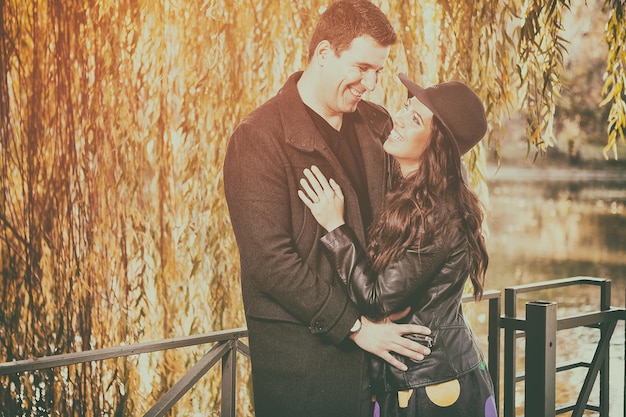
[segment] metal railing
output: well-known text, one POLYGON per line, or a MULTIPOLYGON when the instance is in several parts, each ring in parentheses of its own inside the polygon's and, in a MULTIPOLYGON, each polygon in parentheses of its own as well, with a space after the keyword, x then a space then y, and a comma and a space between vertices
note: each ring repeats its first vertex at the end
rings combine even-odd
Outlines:
MULTIPOLYGON (((598 412, 601 417, 609 417, 609 351, 610 341, 618 321, 626 319, 625 309, 611 307, 611 281, 607 279, 588 277, 575 277, 505 288, 505 314, 501 319, 501 326, 505 332, 504 361, 504 417, 515 417, 516 393, 516 382, 525 381, 525 415, 536 417, 553 417, 557 414, 572 412, 571 417, 581 417, 586 409, 598 412), (567 286, 595 286, 600 288, 600 301, 599 310, 587 313, 581 313, 574 316, 557 319, 557 303, 542 301, 526 302, 526 319, 517 318, 518 294, 561 288, 567 286), (576 328, 585 327, 600 329, 600 338, 592 362, 577 361, 560 364, 556 364, 557 331, 576 328), (589 368, 576 402, 563 405, 556 405, 556 373, 577 368, 589 368), (525 369, 523 373, 516 374, 516 339, 525 337, 525 369), (589 404, 590 393, 599 374, 600 378, 599 405, 589 404)), ((626 366, 624 367, 624 377, 626 383, 626 366)), ((626 401, 623 408, 626 416, 626 401)))
MULTIPOLYGON (((159 417, 165 415, 188 390, 220 360, 222 365, 221 417, 234 417, 236 406, 236 368, 237 354, 242 353, 249 358, 249 348, 239 339, 247 337, 247 328, 221 331, 204 334, 130 345, 100 349, 4 363, 0 363, 0 376, 5 375, 98 361, 210 343, 216 343, 205 356, 201 359, 147 411, 144 417, 159 417)), ((495 388, 499 386, 499 359, 500 341, 499 326, 501 293, 497 291, 485 291, 481 301, 489 301, 488 367, 494 370, 491 374, 495 388)), ((466 294, 462 302, 474 302, 474 297, 466 294)), ((496 404, 498 404, 498 394, 496 389, 496 404)))
POLYGON ((235 416, 236 375, 236 362, 237 354, 241 353, 249 357, 249 348, 239 339, 247 337, 247 329, 239 328, 230 330, 220 331, 210 333, 116 347, 100 349, 4 363, 0 363, 0 376, 29 371, 33 371, 104 360, 205 344, 214 343, 216 344, 174 385, 152 406, 144 416, 149 417, 159 417, 165 415, 182 396, 204 375, 220 360, 222 365, 222 391, 221 416, 235 416))
MULTIPOLYGON (((501 292, 494 290, 488 290, 483 293, 482 299, 478 302, 489 301, 488 314, 488 337, 487 360, 487 364, 493 384, 496 408, 499 408, 499 399, 500 373, 500 325, 501 303, 501 292)), ((476 302, 474 296, 467 294, 462 299, 464 303, 472 302, 476 302)))
MULTIPOLYGON (((515 416, 515 383, 526 380, 525 400, 525 415, 536 417, 551 416, 573 410, 572 416, 581 416, 585 409, 600 411, 600 417, 608 417, 609 382, 608 377, 609 362, 608 347, 618 320, 626 320, 625 310, 611 307, 610 280, 585 277, 573 277, 564 279, 505 288, 505 314, 501 317, 501 292, 492 290, 484 292, 482 301, 489 301, 487 361, 494 387, 496 408, 500 409, 500 329, 505 329, 504 364, 504 417, 515 416), (572 285, 592 285, 601 287, 600 311, 560 319, 556 319, 556 303, 539 301, 526 303, 526 319, 519 319, 516 314, 517 294, 562 287, 572 285), (601 336, 593 361, 589 363, 578 362, 557 366, 555 362, 556 331, 580 326, 600 328, 601 336), (555 408, 555 374, 578 366, 590 368, 576 404, 555 408), (524 374, 516 375, 515 367, 516 349, 515 339, 526 336, 526 356, 532 355, 532 367, 527 360, 524 374), (600 407, 588 405, 589 394, 599 372, 600 376, 600 407)), ((145 416, 154 417, 165 415, 190 388, 217 363, 221 362, 222 370, 221 417, 234 417, 236 406, 236 364, 238 352, 249 357, 249 348, 239 339, 247 337, 247 330, 242 328, 204 334, 102 349, 4 363, 0 363, 0 376, 5 375, 65 366, 210 343, 216 343, 193 367, 152 406, 145 416)), ((465 295, 462 302, 474 302, 473 296, 465 295)), ((626 365, 623 372, 626 380, 626 365)))

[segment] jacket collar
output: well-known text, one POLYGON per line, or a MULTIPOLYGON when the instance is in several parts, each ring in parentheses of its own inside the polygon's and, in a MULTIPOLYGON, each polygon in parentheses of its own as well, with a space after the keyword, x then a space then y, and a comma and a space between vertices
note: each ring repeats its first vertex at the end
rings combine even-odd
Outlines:
MULTIPOLYGON (((355 112, 360 116, 355 118, 355 129, 359 141, 365 169, 372 212, 375 216, 382 206, 387 187, 388 171, 388 158, 382 147, 383 135, 388 134, 385 129, 389 130, 391 125, 389 116, 385 111, 370 103, 360 101, 355 112)), ((326 158, 337 173, 345 178, 344 184, 349 182, 343 168, 336 159, 326 148, 326 142, 317 129, 306 109, 297 89, 297 83, 303 72, 297 72, 292 74, 278 94, 280 118, 287 144, 303 152, 318 152, 326 158)), ((363 244, 365 240, 365 233, 359 225, 355 225, 355 231, 363 244)), ((344 194, 356 193, 352 190, 344 190, 344 194)))
POLYGON ((297 83, 302 75, 302 70, 291 75, 283 87, 278 93, 280 105, 280 116, 285 134, 285 139, 289 145, 298 149, 304 152, 312 152, 324 147, 325 142, 308 113, 297 89, 297 83))
MULTIPOLYGON (((310 152, 317 150, 326 144, 310 117, 301 98, 297 89, 297 83, 302 75, 302 70, 291 75, 279 92, 281 117, 287 143, 301 151, 310 152)), ((378 137, 382 137, 389 119, 387 115, 374 107, 373 105, 360 102, 356 111, 362 123, 356 123, 357 135, 361 141, 362 136, 368 143, 371 135, 370 128, 378 137)))

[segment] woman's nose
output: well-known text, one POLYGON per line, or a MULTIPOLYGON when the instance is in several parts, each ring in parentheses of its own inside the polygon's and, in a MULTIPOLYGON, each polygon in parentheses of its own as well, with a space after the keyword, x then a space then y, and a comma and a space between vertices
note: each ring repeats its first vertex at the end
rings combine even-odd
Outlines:
POLYGON ((407 109, 403 108, 399 109, 401 110, 398 110, 392 119, 393 119, 394 124, 402 124, 402 120, 407 113, 407 109))

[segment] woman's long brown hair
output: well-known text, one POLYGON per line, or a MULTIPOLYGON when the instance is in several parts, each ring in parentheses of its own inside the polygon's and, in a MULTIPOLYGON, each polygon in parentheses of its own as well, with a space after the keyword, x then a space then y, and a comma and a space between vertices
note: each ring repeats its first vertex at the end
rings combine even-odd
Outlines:
POLYGON ((374 269, 381 271, 392 262, 397 260, 409 249, 418 249, 435 241, 449 239, 460 228, 466 234, 469 245, 470 269, 469 273, 474 289, 474 296, 479 299, 482 295, 485 276, 489 258, 482 232, 483 214, 481 204, 477 196, 463 181, 461 159, 452 139, 445 137, 439 121, 433 117, 433 126, 431 134, 431 144, 425 151, 420 162, 420 168, 403 178, 398 172, 394 185, 386 197, 385 206, 370 229, 368 251, 374 269))

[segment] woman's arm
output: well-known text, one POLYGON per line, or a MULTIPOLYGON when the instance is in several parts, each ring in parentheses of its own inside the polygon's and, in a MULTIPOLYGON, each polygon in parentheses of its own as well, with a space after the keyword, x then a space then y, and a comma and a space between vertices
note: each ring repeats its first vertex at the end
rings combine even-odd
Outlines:
POLYGON ((415 293, 430 281, 446 259, 446 250, 434 244, 423 247, 418 251, 409 250, 398 260, 390 264, 384 271, 376 272, 371 268, 365 252, 352 231, 343 221, 343 195, 340 188, 331 178, 329 182, 315 166, 304 172, 306 179, 301 180, 302 189, 298 195, 311 211, 316 219, 329 233, 322 238, 322 242, 328 250, 331 263, 348 289, 352 299, 366 316, 378 320, 406 307, 415 293))
POLYGON ((407 306, 417 293, 427 286, 445 261, 446 257, 445 250, 435 245, 428 245, 418 250, 409 250, 398 260, 391 263, 383 270, 378 272, 372 269, 365 252, 349 227, 344 225, 330 232, 321 239, 328 251, 331 262, 342 280, 347 285, 350 296, 364 314, 371 318, 376 319, 387 316, 407 306))

